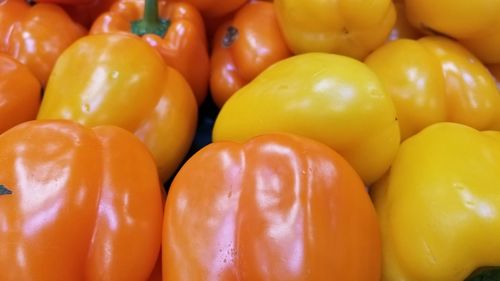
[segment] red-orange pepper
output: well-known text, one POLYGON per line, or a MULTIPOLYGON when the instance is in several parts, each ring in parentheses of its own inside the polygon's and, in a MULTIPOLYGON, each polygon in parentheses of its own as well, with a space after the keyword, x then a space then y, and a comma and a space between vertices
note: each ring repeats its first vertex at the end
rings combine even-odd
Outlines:
POLYGON ((51 3, 58 4, 75 5, 84 4, 88 4, 92 2, 92 0, 36 0, 37 3, 51 3))
POLYGON ((40 103, 41 98, 40 93, 41 87, 40 83, 28 68, 6 54, 0 53, 0 134, 14 126, 25 121, 35 119, 40 103))
POLYGON ((40 81, 44 86, 55 62, 64 49, 77 39, 86 34, 86 30, 80 25, 74 22, 60 6, 53 4, 40 3, 30 7, 30 5, 24 1, 20 0, 6 0, 0 3, 0 20, 1 24, 0 31, 0 52, 6 52, 19 61, 27 66, 40 81))
POLYGON ((222 0, 224 1, 218 0, 184 0, 184 2, 188 2, 195 6, 203 15, 205 17, 210 18, 214 18, 221 17, 230 13, 236 10, 240 7, 249 0, 222 0))
POLYGON ((111 7, 110 11, 103 14, 95 21, 90 30, 91 34, 105 33, 125 31, 133 33, 140 36, 161 54, 165 62, 180 72, 190 84, 199 105, 206 97, 209 77, 209 59, 204 25, 202 17, 196 8, 189 3, 168 1, 146 0, 144 5, 144 0, 120 0, 111 7))
POLYGON ((76 5, 62 5, 68 14, 77 22, 90 29, 94 21, 103 13, 109 10, 112 5, 117 0, 93 0, 89 2, 76 5))
POLYGON ((212 97, 217 105, 221 107, 230 96, 240 88, 253 79, 265 69, 274 63, 292 55, 287 46, 279 27, 274 10, 273 4, 265 1, 255 1, 247 4, 237 11, 233 19, 225 23, 219 27, 216 33, 212 48, 210 85, 212 97))

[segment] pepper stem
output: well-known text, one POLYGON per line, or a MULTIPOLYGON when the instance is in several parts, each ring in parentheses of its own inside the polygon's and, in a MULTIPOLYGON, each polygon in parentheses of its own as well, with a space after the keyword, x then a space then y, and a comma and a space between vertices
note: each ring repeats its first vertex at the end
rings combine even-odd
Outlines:
POLYGON ((158 0, 145 0, 144 15, 142 19, 134 21, 131 25, 131 31, 135 34, 141 36, 147 34, 155 34, 163 38, 170 24, 170 20, 160 19, 158 11, 158 0))

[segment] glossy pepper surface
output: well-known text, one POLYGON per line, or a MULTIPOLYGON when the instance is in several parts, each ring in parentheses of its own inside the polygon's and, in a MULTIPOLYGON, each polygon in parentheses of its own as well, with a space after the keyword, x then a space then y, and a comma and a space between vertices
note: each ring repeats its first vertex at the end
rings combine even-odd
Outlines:
POLYGON ((405 38, 412 39, 417 39, 423 37, 423 33, 418 29, 410 24, 407 18, 406 13, 405 4, 403 0, 393 0, 396 11, 396 21, 392 29, 388 38, 388 41, 392 41, 405 38))
POLYGON ((391 0, 375 0, 371 1, 351 0, 326 1, 321 0, 275 0, 276 12, 287 43, 294 53, 317 52, 327 52, 350 56, 361 60, 369 53, 384 42, 390 33, 396 19, 395 9, 391 0))
POLYGON ((139 35, 162 55, 166 63, 180 72, 188 82, 194 92, 198 105, 206 98, 209 78, 209 59, 204 24, 201 16, 194 6, 184 2, 163 1, 149 0, 119 0, 111 7, 109 12, 102 14, 94 23, 90 31, 91 34, 119 32, 132 32, 139 35))
POLYGON ((37 118, 42 119, 70 119, 89 126, 106 125, 115 125, 135 133, 151 151, 157 163, 161 179, 165 180, 173 173, 187 152, 193 138, 197 120, 197 104, 189 86, 180 73, 165 64, 158 53, 140 38, 126 33, 115 33, 86 36, 77 41, 63 53, 58 61, 50 78, 37 118))
POLYGON ((217 18, 222 17, 236 10, 244 4, 250 0, 226 0, 222 1, 218 0, 184 0, 182 1, 190 3, 193 5, 206 17, 210 19, 211 18, 217 18))
POLYGON ((498 17, 500 10, 500 1, 482 0, 473 1, 463 0, 446 0, 442 1, 422 0, 405 0, 408 19, 414 26, 419 28, 424 31, 436 34, 443 34, 457 39, 477 56, 485 63, 500 63, 500 17, 498 17))
POLYGON ((0 279, 5 281, 32 280, 42 281, 65 280, 145 280, 153 270, 161 246, 162 204, 161 192, 155 165, 146 147, 129 132, 113 126, 87 128, 70 121, 42 121, 36 120, 23 123, 0 135, 0 158, 3 164, 0 173, 0 266, 6 270, 0 270, 0 279))
POLYGON ((82 26, 74 22, 60 6, 53 4, 42 3, 31 6, 22 0, 5 0, 0 3, 0 51, 7 53, 27 66, 44 86, 59 55, 72 43, 77 39, 85 35, 86 31, 82 26))
MULTIPOLYGON (((403 142, 387 177, 372 188, 373 198, 379 218, 383 241, 383 271, 382 280, 387 281, 462 281, 476 269, 491 266, 500 266, 500 242, 498 238, 500 231, 500 198, 497 193, 500 182, 500 131, 480 132, 463 124, 451 123, 439 123, 430 126, 403 142)), ((498 274, 496 278, 478 278, 469 280, 497 280, 498 274)))
POLYGON ((388 168, 397 150, 400 141, 398 120, 393 102, 374 73, 363 63, 348 57, 322 53, 309 53, 295 56, 281 61, 268 68, 252 81, 229 98, 219 113, 215 122, 213 133, 214 141, 226 140, 243 141, 260 134, 281 131, 302 135, 318 140, 328 145, 338 152, 354 167, 366 184, 371 183, 380 177, 388 168))
POLYGON ((443 37, 425 37, 418 40, 403 39, 389 43, 381 47, 368 56, 365 62, 379 77, 387 90, 391 95, 395 104, 401 127, 401 134, 403 139, 416 133, 430 124, 446 121, 462 123, 480 130, 490 129, 494 127, 500 111, 500 94, 496 88, 494 79, 486 67, 473 55, 458 43, 443 37))
POLYGON ((228 98, 244 85, 255 78, 258 74, 274 63, 289 57, 291 53, 283 37, 279 26, 277 22, 273 4, 269 2, 261 1, 254 1, 245 5, 235 13, 233 19, 220 26, 217 31, 213 43, 211 62, 211 68, 210 87, 212 96, 217 105, 221 107, 228 98))
POLYGON ((181 281, 212 280, 287 280, 291 281, 325 280, 368 281, 380 279, 380 247, 378 223, 374 210, 360 178, 343 158, 324 144, 299 136, 279 134, 257 136, 245 143, 217 142, 206 146, 187 161, 173 181, 167 200, 164 219, 163 247, 163 261, 164 279, 181 281))
POLYGON ((488 69, 491 73, 495 79, 497 86, 497 87, 500 91, 500 64, 494 64, 492 65, 487 65, 488 69))
POLYGON ((85 27, 89 29, 92 25, 95 20, 103 13, 109 10, 113 3, 114 3, 118 0, 92 0, 85 3, 74 5, 69 4, 67 5, 62 5, 62 6, 71 18, 85 27))
POLYGON ((25 121, 35 119, 39 108, 41 97, 41 87, 40 83, 34 75, 30 72, 28 68, 6 54, 0 53, 0 134, 14 126, 25 121))

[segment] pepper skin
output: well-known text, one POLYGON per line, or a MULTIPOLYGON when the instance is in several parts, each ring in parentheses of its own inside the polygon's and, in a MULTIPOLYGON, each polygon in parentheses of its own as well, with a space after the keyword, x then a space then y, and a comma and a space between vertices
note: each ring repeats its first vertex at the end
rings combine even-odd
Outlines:
POLYGON ((81 26, 73 21, 59 5, 41 3, 30 7, 25 1, 19 0, 6 0, 0 3, 0 22, 2 22, 0 29, 0 51, 10 54, 11 56, 27 66, 43 85, 45 85, 55 62, 60 54, 72 43, 77 39, 85 35, 87 31, 81 26))
POLYGON ((260 73, 272 64, 288 57, 292 55, 285 42, 277 22, 273 4, 269 2, 261 1, 254 1, 245 5, 237 12, 232 20, 218 27, 212 49, 210 86, 212 97, 216 104, 221 107, 230 96, 240 88, 253 79, 260 73))
POLYGON ((402 39, 382 46, 367 57, 366 63, 379 77, 395 103, 400 123, 402 140, 418 132, 431 124, 445 121, 461 123, 482 130, 493 128, 496 122, 496 117, 500 111, 500 95, 496 88, 495 81, 484 65, 466 49, 454 41, 441 37, 425 37, 418 40, 402 39))
POLYGON ((480 59, 485 63, 500 63, 500 16, 500 1, 482 0, 473 1, 465 0, 444 0, 440 1, 426 0, 406 0, 406 9, 408 18, 412 25, 428 33, 439 34, 445 35, 457 39, 480 59))
MULTIPOLYGON (((143 39, 160 53, 167 64, 179 71, 187 80, 195 95, 199 106, 207 95, 210 64, 203 20, 196 8, 188 3, 167 1, 159 1, 157 6, 156 0, 146 0, 146 12, 143 22, 148 30, 145 34, 141 34, 143 39), (163 24, 164 29, 160 35, 154 34, 156 26, 161 29, 163 24)), ((119 0, 111 7, 110 11, 101 15, 94 23, 90 31, 91 34, 122 32, 132 32, 133 23, 140 21, 144 13, 144 0, 119 0)))
POLYGON ((0 134, 12 127, 26 121, 35 119, 39 108, 41 97, 40 95, 41 87, 40 83, 28 68, 6 54, 0 53, 0 134))
POLYGON ((279 280, 296 281, 317 280, 372 281, 380 279, 380 247, 378 223, 372 204, 360 178, 342 157, 325 145, 307 138, 286 134, 259 135, 245 143, 219 142, 209 144, 190 158, 175 177, 170 189, 165 209, 163 240, 163 262, 164 280, 189 281, 214 280, 279 280))
POLYGON ((493 65, 488 65, 488 68, 491 73, 494 77, 497 84, 497 87, 500 91, 500 64, 495 64, 493 65))
POLYGON ((23 123, 0 135, 0 158, 2 162, 0 173, 0 264, 4 270, 0 270, 0 281, 34 280, 41 281, 68 280, 131 280, 144 281, 151 274, 161 247, 162 215, 162 203, 160 187, 154 162, 146 148, 129 132, 113 126, 87 128, 70 121, 42 121, 36 120, 23 123))
POLYGON ((375 74, 364 64, 348 57, 322 53, 310 53, 291 57, 274 64, 229 98, 219 113, 214 125, 213 134, 213 141, 228 140, 243 141, 260 134, 281 131, 302 135, 323 142, 341 154, 355 169, 367 185, 380 178, 389 167, 398 148, 400 140, 398 122, 394 105, 390 97, 385 91, 375 74))
POLYGON ((125 33, 114 33, 86 36, 77 41, 64 52, 59 59, 50 78, 37 118, 42 119, 71 119, 87 126, 108 125, 115 125, 132 132, 143 141, 152 153, 158 166, 160 178, 163 181, 170 177, 187 153, 194 135, 197 121, 197 104, 191 89, 183 77, 174 69, 166 65, 158 53, 145 42, 136 36, 125 33))
MULTIPOLYGON (((500 131, 481 132, 459 123, 438 123, 430 126, 403 142, 387 177, 372 188, 373 198, 379 218, 382 233, 383 257, 383 268, 382 281, 462 281, 477 268, 489 266, 500 266, 500 242, 498 238, 500 231, 500 198, 498 191, 500 184, 500 131)), ((498 274, 496 278, 474 279, 470 280, 498 280, 498 274)))
POLYGON ((396 19, 395 9, 391 0, 375 0, 371 1, 357 0, 340 0, 336 1, 314 0, 274 0, 279 23, 289 47, 295 54, 310 52, 326 52, 349 56, 361 60, 373 50, 384 43, 389 35, 396 19))
POLYGON ((36 3, 52 3, 62 5, 77 5, 88 4, 92 2, 94 0, 37 0, 36 3))
POLYGON ((396 17, 396 21, 394 25, 388 38, 388 41, 392 41, 405 38, 410 39, 418 39, 424 35, 416 28, 411 25, 408 20, 405 13, 405 5, 403 0, 393 0, 396 11, 397 16, 396 17))
POLYGON ((91 0, 90 2, 76 5, 62 5, 66 12, 70 15, 72 19, 89 29, 90 29, 94 21, 103 13, 108 11, 116 0, 91 0))
POLYGON ((202 13, 204 17, 209 18, 215 18, 222 17, 236 10, 240 7, 249 0, 226 0, 222 1, 218 0, 183 0, 183 2, 187 2, 193 5, 202 13))

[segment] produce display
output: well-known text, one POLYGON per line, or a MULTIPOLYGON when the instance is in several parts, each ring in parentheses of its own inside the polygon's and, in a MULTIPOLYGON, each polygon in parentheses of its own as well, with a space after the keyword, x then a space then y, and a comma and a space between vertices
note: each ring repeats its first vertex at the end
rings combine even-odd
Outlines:
POLYGON ((0 243, 0 281, 437 281, 500 281, 500 1, 360 0, 0 0, 0 243))

